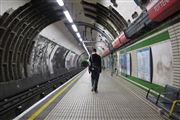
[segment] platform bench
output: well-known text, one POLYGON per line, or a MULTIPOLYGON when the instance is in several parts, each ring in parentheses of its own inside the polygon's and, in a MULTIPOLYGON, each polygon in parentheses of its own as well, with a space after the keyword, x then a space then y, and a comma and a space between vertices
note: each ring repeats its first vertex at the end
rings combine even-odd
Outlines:
POLYGON ((180 88, 178 88, 168 85, 166 85, 164 91, 162 93, 158 93, 156 92, 151 89, 148 90, 146 97, 148 100, 155 104, 159 107, 165 112, 168 113, 169 117, 175 118, 176 120, 180 120, 180 88))

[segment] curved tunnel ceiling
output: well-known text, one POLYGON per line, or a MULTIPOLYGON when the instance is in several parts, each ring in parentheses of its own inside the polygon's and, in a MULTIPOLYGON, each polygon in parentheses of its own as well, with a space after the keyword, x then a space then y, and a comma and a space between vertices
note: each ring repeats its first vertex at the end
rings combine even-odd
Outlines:
POLYGON ((104 41, 108 44, 111 44, 111 40, 110 36, 109 36, 102 30, 96 26, 93 25, 88 23, 82 22, 76 22, 74 23, 78 26, 85 26, 91 28, 93 30, 97 31, 98 32, 106 38, 107 40, 104 41))
POLYGON ((78 21, 74 23, 78 26, 86 26, 94 30, 95 30, 100 33, 110 41, 106 41, 110 43, 111 39, 110 36, 107 35, 103 30, 96 26, 89 23, 87 23, 79 21, 78 23, 78 21))
MULTIPOLYGON (((111 40, 111 38, 102 30, 96 26, 88 23, 82 22, 76 22, 74 23, 78 26, 83 26, 91 28, 91 30, 95 30, 96 31, 106 38, 104 41, 103 40, 99 41, 94 40, 96 41, 92 40, 92 42, 98 43, 96 42, 102 42, 106 45, 106 48, 107 46, 110 50, 111 40)), ((90 47, 92 48, 89 48, 87 49, 91 49, 92 52, 92 49, 93 46, 89 46, 90 47)))
POLYGON ((14 79, 21 79, 22 77, 26 77, 28 76, 27 71, 27 65, 29 61, 31 54, 31 52, 35 43, 34 39, 40 32, 42 30, 49 25, 64 18, 63 9, 57 4, 56 0, 33 0, 20 7, 12 12, 7 11, 1 16, 0 27, 1 32, 0 39, 4 40, 0 43, 1 48, 2 46, 3 51, 1 54, 2 58, 3 58, 1 62, 4 63, 11 63, 12 61, 12 64, 5 65, 5 68, 10 68, 9 69, 5 69, 5 73, 7 73, 6 78, 4 79, 8 80, 13 79, 10 72, 15 71, 14 79), (22 74, 21 70, 25 72, 22 74))
MULTIPOLYGON (((99 28, 97 27, 93 27, 93 25, 92 24, 80 21, 77 23, 75 23, 79 26, 83 26, 82 25, 90 28, 94 30, 98 33, 100 33, 108 40, 104 42, 106 42, 109 44, 106 46, 110 47, 112 46, 111 44, 112 40, 113 40, 117 37, 119 33, 123 31, 123 30, 127 25, 126 21, 124 19, 114 8, 110 7, 109 9, 98 3, 95 4, 86 2, 85 1, 81 1, 81 5, 82 5, 84 11, 84 15, 90 18, 95 20, 96 22, 104 27, 106 31, 107 31, 115 38, 111 38, 99 28)), ((57 0, 32 0, 32 3, 42 14, 44 16, 52 23, 61 19, 64 18, 63 12, 63 8, 61 6, 60 8, 56 1, 57 0)), ((68 27, 68 28, 75 38, 77 39, 70 27, 68 27)), ((82 30, 85 31, 86 31, 86 29, 82 30)), ((90 51, 91 53, 91 50, 90 51)))
POLYGON ((119 34, 123 29, 127 27, 127 23, 124 19, 114 8, 110 7, 109 9, 105 7, 99 3, 93 4, 95 3, 89 3, 83 0, 81 3, 82 3, 84 10, 85 17, 86 16, 96 20, 97 23, 98 21, 98 23, 103 25, 108 30, 113 34, 113 36, 117 37, 116 33, 117 34, 119 34), (110 23, 108 22, 109 20, 110 22, 110 23), (119 32, 116 32, 117 31, 119 32))
POLYGON ((98 17, 85 13, 85 17, 86 16, 92 19, 96 20, 96 22, 103 26, 105 27, 103 28, 106 28, 113 36, 115 38, 119 35, 117 34, 115 29, 107 22, 103 19, 99 17, 98 17))
MULTIPOLYGON (((106 39, 105 40, 97 41, 92 39, 91 41, 84 41, 85 40, 87 39, 85 35, 83 35, 83 39, 84 37, 83 41, 84 42, 87 47, 88 50, 91 51, 92 51, 92 48, 96 46, 92 45, 87 45, 87 43, 94 43, 101 42, 105 44, 106 45, 101 47, 108 47, 110 50, 109 46, 110 48, 112 40, 111 37, 106 33, 104 32, 106 31, 104 31, 98 27, 92 24, 80 21, 75 21, 77 22, 73 22, 77 25, 78 28, 82 26, 89 28, 92 30, 93 30, 97 32, 103 36, 101 37, 105 37, 106 39)), ((71 29, 71 24, 67 23, 65 23, 67 28, 72 32, 72 35, 73 33, 75 38, 76 36, 72 30, 71 29)), ((87 30, 83 31, 86 32, 86 31, 87 30)))
MULTIPOLYGON (((17 33, 15 39, 24 39, 19 41, 27 41, 27 46, 33 43, 33 38, 43 29, 49 25, 53 23, 63 19, 65 17, 63 13, 63 7, 60 7, 56 1, 57 0, 30 0, 32 1, 14 11, 10 18, 12 18, 16 17, 20 20, 15 20, 12 22, 16 22, 17 23, 15 24, 9 24, 13 20, 6 20, 6 23, 2 23, 5 25, 9 25, 8 29, 20 27, 17 29, 24 29, 24 27, 26 27, 24 31, 26 31, 24 33, 18 32, 17 33), (19 24, 24 25, 22 26, 16 26, 16 24, 19 24)), ((96 20, 96 22, 102 25, 108 31, 109 31, 114 38, 118 36, 119 32, 121 32, 124 28, 127 25, 125 20, 118 14, 112 11, 116 11, 113 8, 109 9, 105 7, 98 3, 94 4, 83 1, 82 2, 82 3, 84 10, 85 15, 90 17, 96 20), (109 23, 108 20, 111 21, 112 24, 109 23), (116 30, 117 28, 118 32, 116 30), (116 28, 113 27, 115 26, 116 28)), ((110 44, 113 39, 109 37, 99 28, 94 28, 87 23, 82 23, 87 27, 92 28, 98 33, 102 33, 109 42, 110 44)), ((7 32, 5 36, 9 36, 8 35, 6 35, 11 33, 7 32)))
POLYGON ((38 11, 48 19, 49 19, 51 23, 58 21, 64 18, 63 9, 60 7, 59 6, 56 1, 57 0, 32 0, 31 2, 33 6, 33 8, 37 9, 38 11))

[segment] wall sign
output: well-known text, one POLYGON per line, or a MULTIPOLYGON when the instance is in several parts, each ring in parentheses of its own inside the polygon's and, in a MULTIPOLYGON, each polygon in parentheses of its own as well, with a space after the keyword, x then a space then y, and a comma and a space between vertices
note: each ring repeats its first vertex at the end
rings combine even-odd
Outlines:
POLYGON ((124 54, 120 55, 120 61, 119 59, 121 69, 121 73, 128 74, 126 75, 131 75, 131 57, 129 52, 128 54, 124 54))
POLYGON ((138 78, 151 82, 151 63, 150 59, 151 61, 150 56, 150 48, 147 48, 143 49, 137 51, 137 56, 138 70, 138 78))

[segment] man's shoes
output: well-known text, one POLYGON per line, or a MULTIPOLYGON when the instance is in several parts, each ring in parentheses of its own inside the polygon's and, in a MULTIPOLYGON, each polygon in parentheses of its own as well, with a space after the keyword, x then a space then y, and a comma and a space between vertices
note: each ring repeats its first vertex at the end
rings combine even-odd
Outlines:
POLYGON ((95 89, 93 88, 91 89, 92 93, 94 91, 95 93, 99 93, 98 92, 97 90, 93 90, 95 89))
POLYGON ((97 89, 96 91, 95 89, 95 93, 98 93, 97 89))

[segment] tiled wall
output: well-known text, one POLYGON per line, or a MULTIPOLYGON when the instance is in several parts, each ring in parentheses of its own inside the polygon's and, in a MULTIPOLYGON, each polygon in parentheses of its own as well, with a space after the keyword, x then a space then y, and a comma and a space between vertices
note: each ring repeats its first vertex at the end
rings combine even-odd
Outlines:
POLYGON ((169 32, 171 40, 172 49, 173 55, 173 85, 177 87, 180 87, 180 22, 174 25, 169 28, 169 32))

